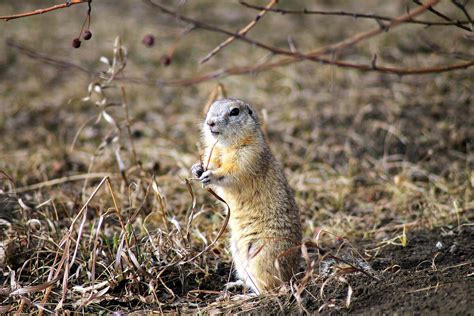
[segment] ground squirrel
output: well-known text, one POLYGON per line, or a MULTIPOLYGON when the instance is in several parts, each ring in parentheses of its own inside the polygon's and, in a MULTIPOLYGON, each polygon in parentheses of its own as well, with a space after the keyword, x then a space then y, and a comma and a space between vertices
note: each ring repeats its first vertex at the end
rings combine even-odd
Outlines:
POLYGON ((273 155, 260 128, 256 114, 250 105, 241 100, 231 98, 218 100, 211 105, 202 128, 205 151, 202 162, 192 166, 192 173, 206 186, 211 188, 227 202, 230 207, 230 244, 235 268, 239 279, 257 294, 268 292, 288 281, 297 270, 300 254, 299 247, 302 236, 299 211, 292 190, 289 186, 282 167, 273 155), (209 160, 208 171, 203 165, 209 160), (212 156, 208 159, 212 149, 212 156))

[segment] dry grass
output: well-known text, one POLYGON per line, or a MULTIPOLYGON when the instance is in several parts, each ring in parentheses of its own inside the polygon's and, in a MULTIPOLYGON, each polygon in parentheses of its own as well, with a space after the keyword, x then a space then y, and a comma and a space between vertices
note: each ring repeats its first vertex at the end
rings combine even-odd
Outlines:
MULTIPOLYGON (((0 217, 1 221, 0 270, 0 297, 2 308, 25 312, 74 311, 84 313, 121 311, 190 312, 221 312, 254 311, 269 303, 292 311, 344 308, 351 293, 345 274, 363 268, 353 265, 374 257, 387 244, 410 242, 409 231, 472 222, 474 176, 472 144, 474 137, 473 70, 411 77, 365 73, 316 64, 301 63, 252 76, 228 77, 220 81, 228 94, 248 100, 258 108, 273 151, 284 165, 301 210, 305 239, 320 245, 339 260, 326 279, 318 267, 324 255, 310 249, 300 277, 286 293, 257 298, 240 298, 237 291, 224 291, 224 284, 232 279, 230 254, 224 237, 215 246, 194 260, 188 261, 215 239, 224 220, 224 209, 209 193, 192 183, 196 206, 184 179, 189 178, 191 165, 199 159, 198 127, 207 98, 218 82, 211 82, 189 87, 149 87, 117 81, 97 81, 71 69, 53 67, 24 56, 1 41, 0 46, 0 217), (358 254, 353 244, 361 238, 379 246, 358 254), (90 82, 98 83, 104 89, 88 94, 90 82), (343 257, 353 261, 352 265, 342 265, 343 257), (106 106, 97 105, 107 96, 106 106)), ((47 15, 9 22, 1 27, 9 38, 56 58, 65 59, 88 68, 106 71, 109 67, 99 62, 101 55, 113 59, 114 38, 119 35, 129 54, 124 74, 158 78, 179 78, 225 66, 260 62, 267 53, 236 41, 201 67, 197 62, 224 39, 219 35, 193 30, 177 47, 170 67, 163 66, 158 61, 185 26, 160 15, 142 4, 95 2, 92 23, 93 39, 78 50, 70 49, 70 42, 79 30, 85 11, 78 6, 47 15), (156 36, 156 45, 148 49, 141 44, 142 37, 150 32, 156 36)), ((472 42, 455 28, 402 27, 345 53, 355 61, 376 53, 381 62, 409 65, 432 65, 452 57, 448 54, 434 53, 428 43, 435 42, 446 52, 468 51, 472 42)), ((319 46, 374 25, 371 21, 346 18, 266 15, 249 34, 266 42, 286 45, 287 35, 302 49, 319 46)), ((236 30, 256 15, 235 3, 216 4, 204 1, 182 6, 185 13, 236 30)), ((334 7, 392 15, 403 12, 402 2, 365 1, 364 8, 344 2, 334 3, 334 7)), ((9 1, 0 3, 1 13, 24 12, 26 4, 9 1)))

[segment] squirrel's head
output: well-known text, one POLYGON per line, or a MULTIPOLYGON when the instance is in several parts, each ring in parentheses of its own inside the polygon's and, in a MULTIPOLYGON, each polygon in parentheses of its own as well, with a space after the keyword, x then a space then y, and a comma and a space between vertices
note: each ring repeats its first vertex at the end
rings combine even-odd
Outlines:
POLYGON ((259 124, 255 112, 249 104, 239 99, 230 98, 228 99, 221 99, 214 102, 210 107, 203 125, 203 131, 206 138, 218 140, 221 145, 228 146, 241 142, 243 139, 260 132, 259 124))

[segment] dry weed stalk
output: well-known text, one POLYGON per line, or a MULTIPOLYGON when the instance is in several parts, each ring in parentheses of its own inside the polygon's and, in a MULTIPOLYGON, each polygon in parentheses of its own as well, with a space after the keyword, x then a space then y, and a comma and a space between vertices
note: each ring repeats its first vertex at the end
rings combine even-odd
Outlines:
MULTIPOLYGON (((181 263, 182 264, 188 263, 193 261, 204 253, 206 252, 214 246, 222 235, 227 227, 230 217, 230 211, 231 213, 230 207, 227 202, 210 188, 207 188, 207 190, 212 196, 225 205, 227 209, 226 214, 224 221, 221 226, 215 239, 210 243, 201 251, 197 254, 191 258, 181 263)), ((214 151, 214 149, 218 142, 217 139, 210 150, 206 164, 203 171, 207 171, 214 151)), ((192 187, 189 183, 190 180, 197 180, 192 178, 190 179, 186 179, 186 184, 189 191, 191 195, 193 202, 193 209, 194 207, 194 201, 195 201, 193 192, 192 187)), ((191 218, 188 222, 191 223, 191 218)))

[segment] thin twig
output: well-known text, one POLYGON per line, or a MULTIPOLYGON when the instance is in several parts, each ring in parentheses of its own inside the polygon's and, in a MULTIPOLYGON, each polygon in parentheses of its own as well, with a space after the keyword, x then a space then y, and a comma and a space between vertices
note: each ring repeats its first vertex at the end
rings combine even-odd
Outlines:
MULTIPOLYGON (((459 22, 454 20, 437 10, 431 7, 433 6, 432 5, 428 6, 428 11, 445 20, 454 23, 452 24, 462 29, 472 32, 472 30, 459 22)), ((427 6, 418 0, 413 0, 413 2, 420 6, 427 6)))
POLYGON ((473 20, 468 11, 466 10, 465 5, 461 4, 458 0, 451 0, 452 3, 456 6, 463 12, 467 19, 468 19, 471 30, 471 33, 473 30, 473 20))
POLYGON ((131 250, 129 242, 129 234, 124 221, 117 203, 113 189, 109 177, 105 177, 108 186, 113 202, 115 211, 119 220, 120 224, 125 236, 125 241, 127 248, 128 252, 129 251, 131 250))
MULTIPOLYGON (((278 13, 283 15, 287 14, 298 15, 315 15, 338 16, 343 16, 353 18, 370 19, 384 21, 391 21, 395 18, 391 17, 372 14, 368 14, 352 12, 340 11, 332 11, 314 10, 304 9, 294 10, 279 8, 271 8, 266 10, 268 11, 278 13)), ((467 21, 439 22, 410 19, 403 23, 420 24, 430 26, 442 26, 462 24, 468 24, 471 22, 467 21)), ((248 3, 242 0, 238 0, 240 4, 248 8, 256 10, 263 10, 265 7, 260 6, 248 3)))
POLYGON ((183 261, 179 263, 180 265, 194 261, 197 258, 207 251, 216 244, 219 239, 223 234, 228 224, 230 217, 230 211, 231 213, 230 207, 227 202, 213 191, 212 189, 208 188, 207 191, 212 194, 215 198, 226 205, 227 209, 227 213, 223 223, 222 224, 216 237, 216 238, 201 251, 190 259, 183 261))
POLYGON ((84 3, 88 2, 88 0, 72 0, 65 3, 46 8, 40 9, 34 11, 23 13, 11 15, 4 16, 0 16, 0 20, 4 20, 7 21, 20 18, 36 15, 47 13, 55 10, 67 8, 73 5, 84 3))
POLYGON ((59 68, 74 69, 79 71, 90 76, 99 76, 100 73, 85 68, 77 64, 72 63, 68 61, 65 61, 57 59, 51 58, 46 54, 41 54, 37 52, 33 49, 28 48, 19 44, 15 41, 11 39, 6 39, 6 45, 16 49, 27 56, 34 59, 40 60, 46 63, 54 66, 59 68))
MULTIPOLYGON (((271 9, 274 5, 278 3, 278 0, 270 0, 270 1, 258 14, 253 20, 238 32, 239 35, 243 36, 251 30, 258 22, 268 11, 268 9, 271 9)), ((200 61, 201 64, 206 62, 219 52, 221 50, 228 45, 233 42, 236 38, 237 37, 233 35, 228 38, 223 42, 221 43, 203 58, 200 61)))

